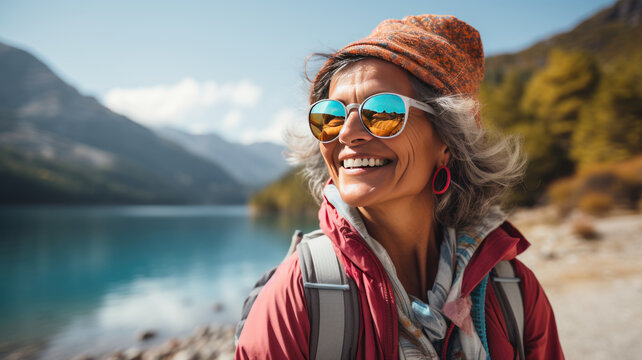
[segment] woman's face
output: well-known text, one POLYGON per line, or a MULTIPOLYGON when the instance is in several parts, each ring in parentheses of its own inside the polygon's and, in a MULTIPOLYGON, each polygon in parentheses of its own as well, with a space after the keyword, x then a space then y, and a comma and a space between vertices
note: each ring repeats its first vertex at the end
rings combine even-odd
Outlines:
MULTIPOLYGON (((430 196, 432 175, 436 167, 445 164, 448 158, 446 147, 437 136, 426 113, 411 106, 407 123, 402 133, 392 139, 380 139, 372 136, 363 126, 358 116, 358 111, 350 111, 337 140, 329 143, 321 143, 320 148, 333 182, 338 188, 343 200, 349 205, 357 207, 365 207, 384 204, 389 201, 408 199, 415 199, 419 196, 430 196), (348 159, 383 159, 384 166, 372 167, 346 168, 343 162, 348 159)), ((369 96, 383 92, 392 92, 410 97, 414 96, 408 73, 389 62, 375 59, 366 59, 351 65, 332 78, 329 91, 329 98, 341 101, 345 104, 360 103, 369 96)))

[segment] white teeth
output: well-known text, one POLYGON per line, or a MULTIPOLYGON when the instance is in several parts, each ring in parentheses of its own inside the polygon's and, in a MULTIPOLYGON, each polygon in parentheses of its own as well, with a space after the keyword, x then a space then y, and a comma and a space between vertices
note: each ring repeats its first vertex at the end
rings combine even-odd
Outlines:
POLYGON ((343 161, 343 167, 346 168, 369 167, 377 167, 385 165, 385 160, 381 159, 367 158, 363 158, 361 159, 347 159, 343 161))

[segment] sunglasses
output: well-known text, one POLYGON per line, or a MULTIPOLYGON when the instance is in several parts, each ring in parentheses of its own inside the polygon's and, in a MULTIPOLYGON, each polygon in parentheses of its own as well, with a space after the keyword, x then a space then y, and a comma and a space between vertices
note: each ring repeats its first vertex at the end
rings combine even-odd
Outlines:
POLYGON ((315 102, 310 107, 308 116, 310 128, 314 137, 323 143, 332 142, 338 137, 347 116, 351 110, 357 108, 360 120, 365 129, 374 137, 385 139, 392 138, 400 134, 403 130, 407 122, 409 109, 412 106, 432 115, 436 115, 434 109, 430 106, 417 100, 401 95, 393 93, 379 93, 371 96, 364 100, 361 104, 353 103, 346 106, 338 100, 326 99, 315 102))

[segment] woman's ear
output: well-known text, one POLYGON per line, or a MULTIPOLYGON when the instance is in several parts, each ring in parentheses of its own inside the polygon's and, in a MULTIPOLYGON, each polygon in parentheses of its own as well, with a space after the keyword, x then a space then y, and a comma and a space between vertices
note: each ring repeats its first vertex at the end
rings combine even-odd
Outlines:
POLYGON ((447 145, 443 144, 440 148, 440 153, 439 166, 447 166, 450 160, 451 154, 447 145))

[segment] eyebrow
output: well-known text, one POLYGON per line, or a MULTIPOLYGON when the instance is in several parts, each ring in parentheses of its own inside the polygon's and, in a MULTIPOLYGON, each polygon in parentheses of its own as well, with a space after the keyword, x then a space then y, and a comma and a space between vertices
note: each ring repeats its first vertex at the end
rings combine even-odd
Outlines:
POLYGON ((400 94, 398 93, 400 92, 380 90, 382 91, 377 91, 369 93, 360 100, 362 101, 354 102, 349 102, 339 98, 334 98, 328 97, 328 99, 335 100, 342 102, 346 106, 350 104, 362 104, 364 100, 375 95, 385 93, 391 93, 400 94))

